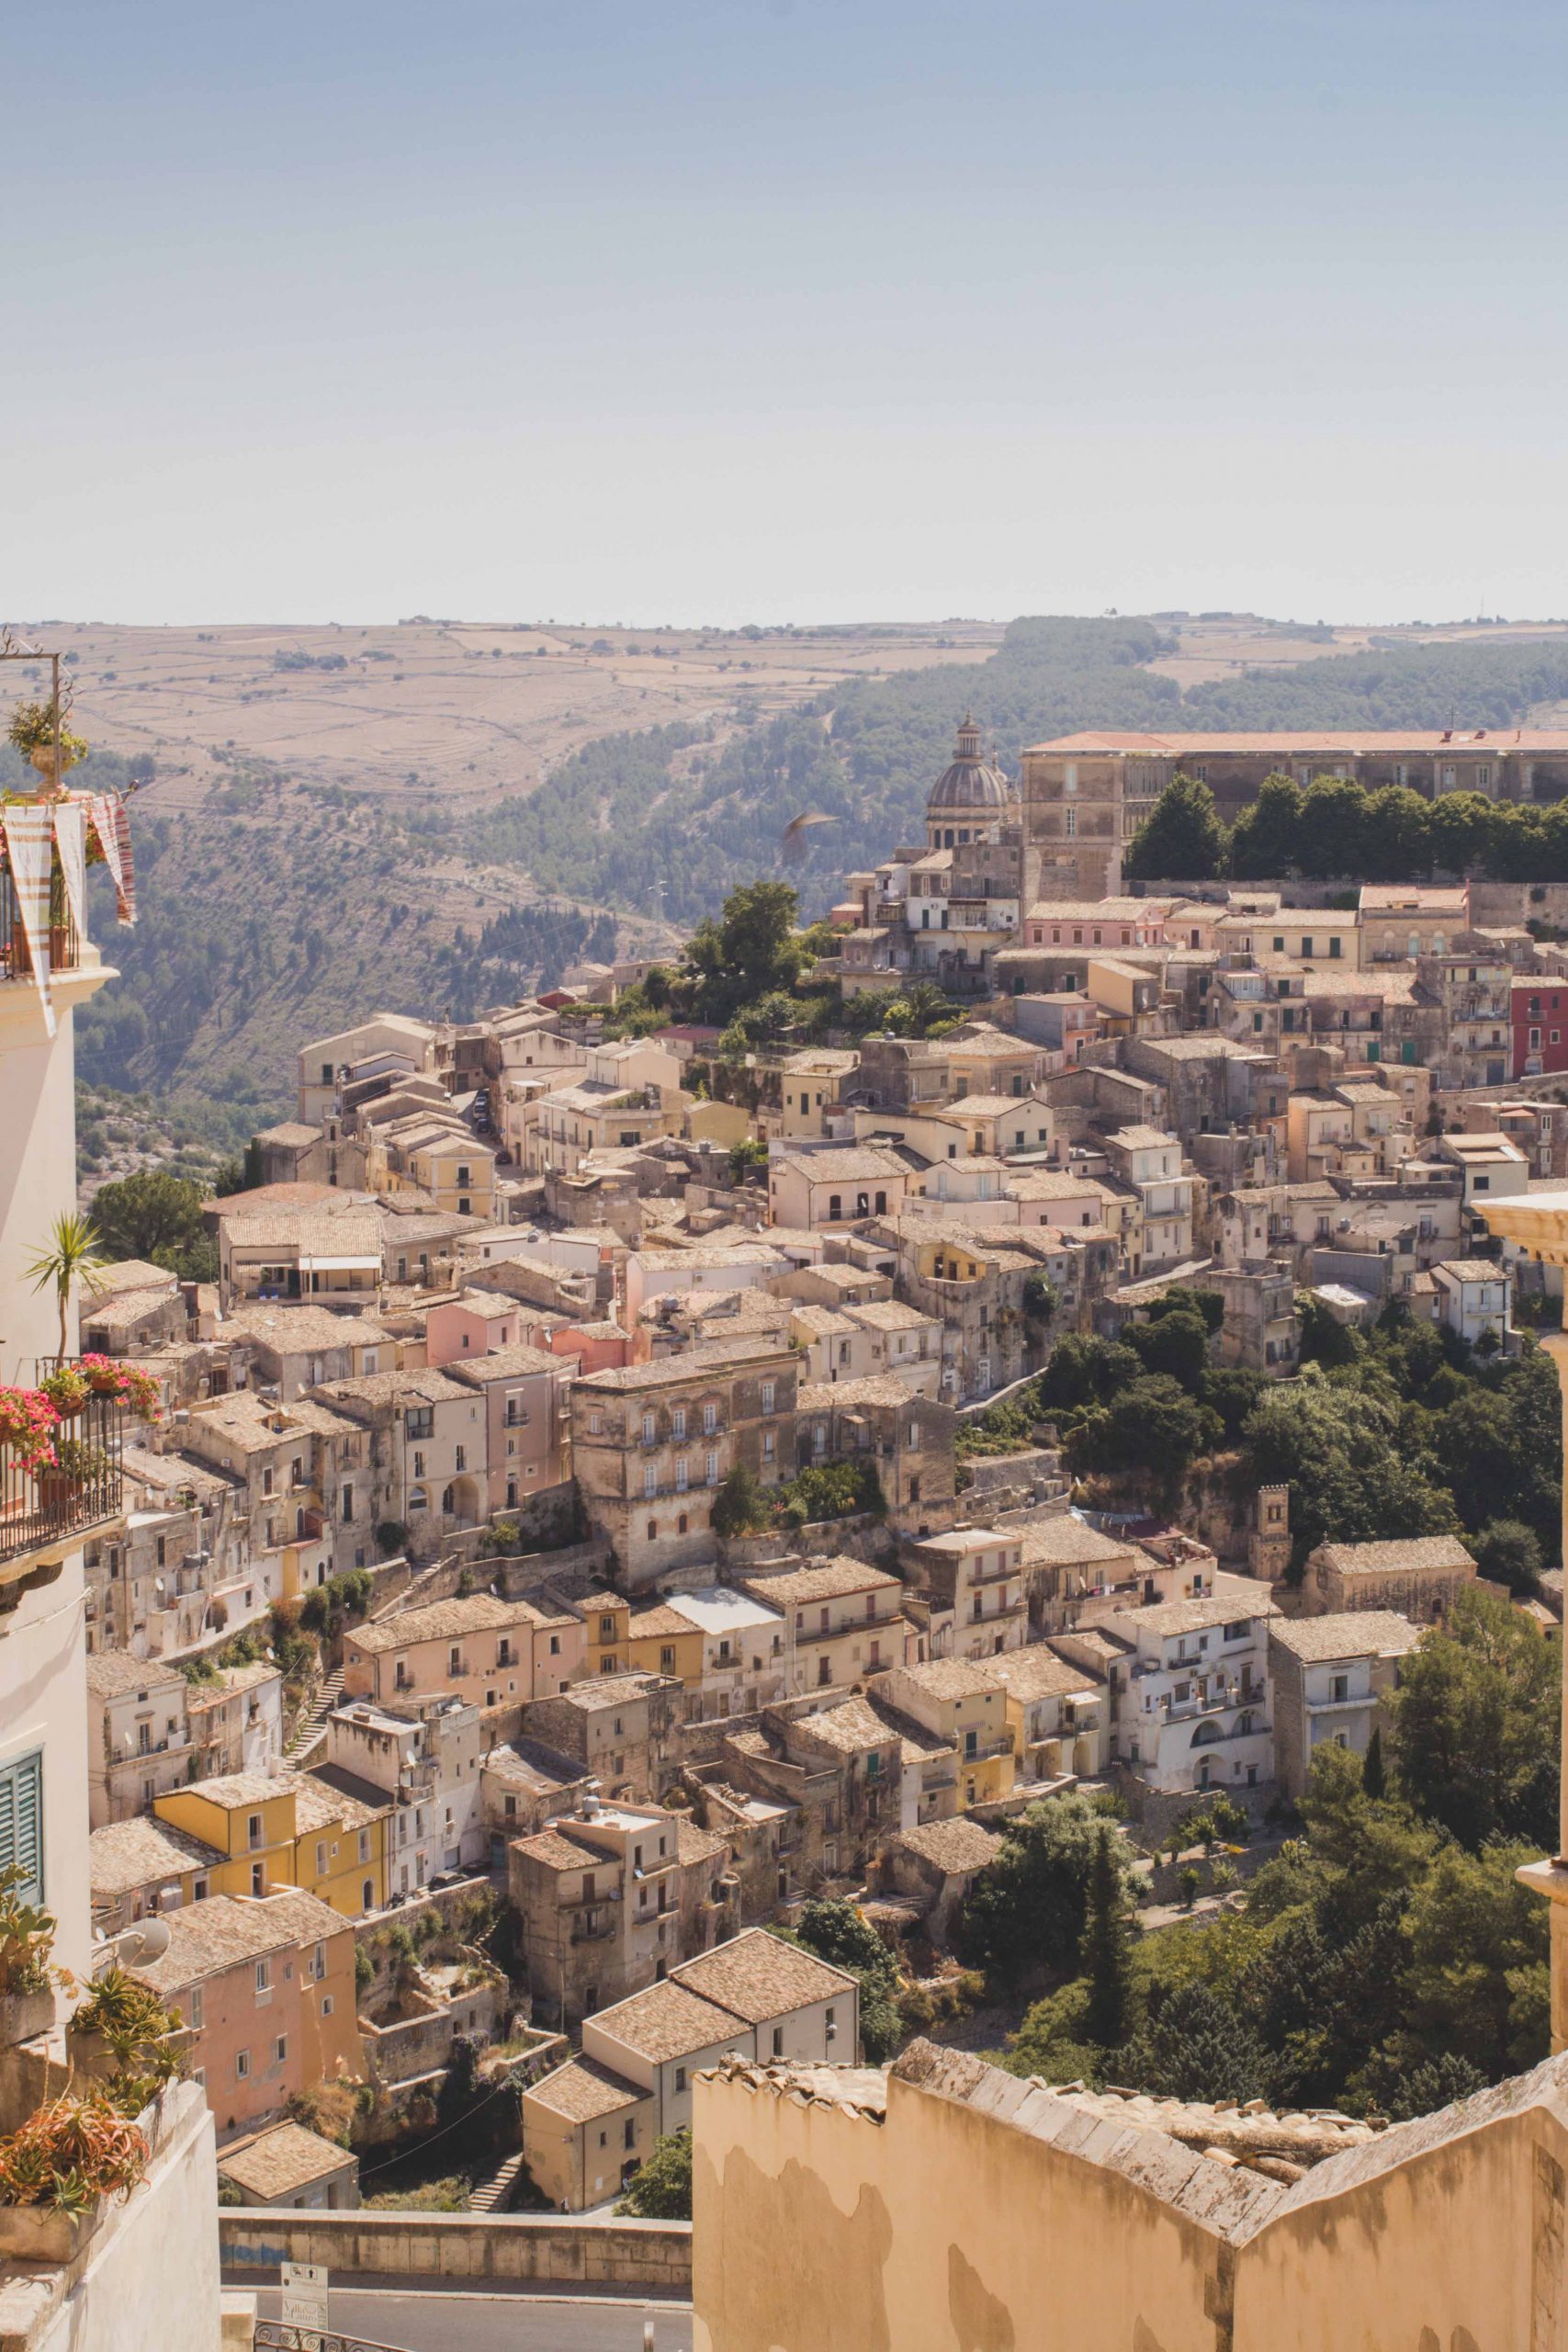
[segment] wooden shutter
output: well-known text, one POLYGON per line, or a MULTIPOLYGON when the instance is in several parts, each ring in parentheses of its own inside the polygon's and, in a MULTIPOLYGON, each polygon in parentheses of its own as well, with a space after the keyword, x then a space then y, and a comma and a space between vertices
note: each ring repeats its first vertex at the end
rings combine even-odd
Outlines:
POLYGON ((17 1892, 23 1900, 39 1901, 43 1896, 42 1805, 42 1756, 38 1751, 0 1768, 0 1872, 18 1867, 23 1874, 17 1892))

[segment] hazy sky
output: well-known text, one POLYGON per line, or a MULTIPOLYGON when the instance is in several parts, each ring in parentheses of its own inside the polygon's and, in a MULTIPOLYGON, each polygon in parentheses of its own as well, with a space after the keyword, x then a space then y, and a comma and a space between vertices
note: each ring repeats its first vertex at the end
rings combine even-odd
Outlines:
POLYGON ((1530 0, 60 0, 6 34, 0 93, 6 322, 0 337, 0 615, 133 620, 394 618, 401 613, 724 623, 1240 605, 1302 618, 1564 614, 1568 9, 1530 0))

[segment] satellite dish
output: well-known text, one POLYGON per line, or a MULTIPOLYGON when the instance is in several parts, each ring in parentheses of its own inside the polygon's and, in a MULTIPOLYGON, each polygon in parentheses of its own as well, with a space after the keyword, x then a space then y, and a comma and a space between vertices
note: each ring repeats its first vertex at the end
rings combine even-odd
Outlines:
POLYGON ((135 1931, 139 1936, 139 1947, 132 1965, 139 1965, 158 1960, 167 1952, 171 1940, 171 1932, 166 1920, 163 1917, 153 1916, 139 1923, 135 1931))

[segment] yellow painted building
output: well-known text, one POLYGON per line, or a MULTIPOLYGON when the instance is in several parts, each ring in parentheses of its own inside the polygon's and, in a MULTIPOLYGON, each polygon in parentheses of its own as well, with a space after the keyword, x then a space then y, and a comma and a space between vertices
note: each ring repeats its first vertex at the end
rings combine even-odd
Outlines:
POLYGON ((587 1678, 631 1671, 677 1676, 690 1688, 699 1688, 703 1679, 704 1645, 702 1630, 662 1604, 634 1610, 627 1599, 608 1591, 598 1591, 577 1603, 585 1629, 583 1672, 587 1678))
POLYGON ((153 1802, 157 1818, 202 1840, 220 1856, 209 1872, 212 1893, 258 1895, 287 1885, 305 1890, 345 1917, 355 1918, 383 1906, 387 1887, 386 1834, 391 1805, 375 1791, 356 1792, 343 1775, 301 1773, 271 1779, 253 1773, 224 1776, 169 1792, 153 1802))

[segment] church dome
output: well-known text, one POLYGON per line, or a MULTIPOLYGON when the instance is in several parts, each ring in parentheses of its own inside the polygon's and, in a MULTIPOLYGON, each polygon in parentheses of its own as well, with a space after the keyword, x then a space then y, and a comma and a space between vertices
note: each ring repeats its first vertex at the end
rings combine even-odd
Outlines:
POLYGON ((931 789, 928 801, 928 813, 979 810, 1002 811, 1015 801, 1015 791, 1003 771, 983 759, 980 749, 980 729, 968 715, 958 730, 954 758, 931 789))

